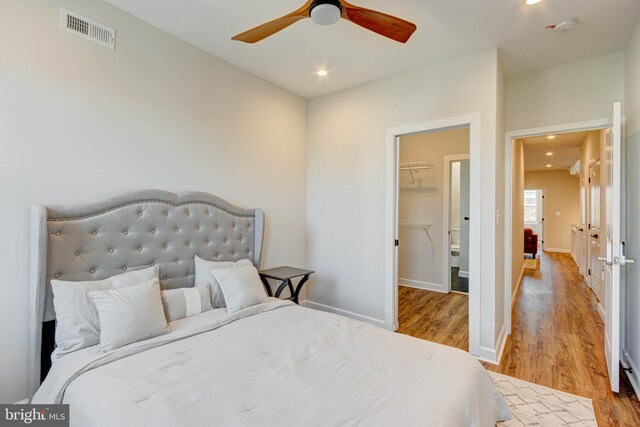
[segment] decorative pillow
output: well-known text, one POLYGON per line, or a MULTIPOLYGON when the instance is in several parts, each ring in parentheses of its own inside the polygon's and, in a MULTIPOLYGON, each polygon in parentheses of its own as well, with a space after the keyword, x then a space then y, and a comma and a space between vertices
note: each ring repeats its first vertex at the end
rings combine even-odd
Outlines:
POLYGON ((257 269, 253 265, 242 267, 217 269, 210 272, 216 277, 225 299, 228 312, 233 313, 242 309, 255 305, 268 302, 268 298, 263 285, 259 277, 257 269))
POLYGON ((211 301, 211 293, 210 286, 207 282, 207 284, 190 288, 183 288, 167 290, 162 290, 162 301, 167 321, 169 322, 202 313, 213 309, 211 301))
POLYGON ((106 279, 97 281, 82 281, 78 282, 55 280, 50 280, 54 297, 53 302, 57 320, 56 333, 56 343, 61 355, 87 347, 99 344, 99 321, 97 312, 88 295, 90 291, 114 289, 130 286, 158 277, 159 273, 158 266, 116 275, 106 279))
POLYGON ((195 285, 198 286, 209 283, 211 287, 212 304, 214 308, 221 308, 226 306, 225 300, 217 279, 212 273, 212 270, 224 268, 234 268, 246 266, 253 266, 253 263, 249 259, 245 259, 234 262, 217 262, 205 260, 196 255, 194 259, 195 267, 195 285))
POLYGON ((159 279, 155 278, 137 285, 116 289, 89 292, 89 294, 97 310, 100 323, 100 351, 106 351, 113 350, 131 343, 155 337, 170 332, 165 316, 162 303, 159 279))

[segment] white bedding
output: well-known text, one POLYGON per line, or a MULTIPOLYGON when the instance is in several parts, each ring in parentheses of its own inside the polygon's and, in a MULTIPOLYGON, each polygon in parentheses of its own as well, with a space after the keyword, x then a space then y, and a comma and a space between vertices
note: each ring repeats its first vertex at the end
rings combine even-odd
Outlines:
POLYGON ((227 316, 226 310, 214 310, 172 323, 171 333, 102 354, 94 347, 69 354, 57 360, 45 381, 34 397, 33 403, 70 403, 71 424, 75 426, 282 426, 322 425, 407 426, 494 426, 496 421, 511 418, 508 405, 477 360, 463 351, 389 332, 374 326, 331 314, 303 308, 284 301, 271 301, 227 316))

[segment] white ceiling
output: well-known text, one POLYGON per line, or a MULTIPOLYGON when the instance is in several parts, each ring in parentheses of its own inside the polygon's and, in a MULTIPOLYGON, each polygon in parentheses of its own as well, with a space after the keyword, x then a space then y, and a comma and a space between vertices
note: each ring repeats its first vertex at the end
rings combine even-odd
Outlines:
POLYGON ((506 74, 513 74, 579 60, 621 50, 630 36, 640 13, 640 0, 544 0, 536 6, 524 6, 524 0, 362 0, 352 2, 361 6, 382 11, 414 22, 419 28, 406 45, 391 41, 343 20, 333 26, 321 27, 306 19, 259 43, 250 45, 230 40, 236 34, 297 9, 306 0, 105 0, 131 14, 235 65, 302 96, 312 98, 496 46, 500 48, 501 60, 506 74), (579 25, 572 33, 556 34, 543 28, 565 17, 578 17, 579 25), (315 70, 326 67, 331 75, 323 79, 316 77, 315 70))
POLYGON ((547 136, 542 136, 523 139, 525 167, 525 171, 563 169, 568 169, 576 163, 580 157, 580 146, 589 132, 572 132, 574 133, 557 134, 553 140, 547 139, 547 136), (547 157, 546 153, 553 153, 553 155, 547 157), (553 165, 548 169, 547 164, 553 165))

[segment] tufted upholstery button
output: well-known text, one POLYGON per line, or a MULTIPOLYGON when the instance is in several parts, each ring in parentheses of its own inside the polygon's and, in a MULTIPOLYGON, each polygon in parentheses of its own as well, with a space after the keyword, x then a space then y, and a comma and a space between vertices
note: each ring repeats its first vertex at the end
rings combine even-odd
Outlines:
POLYGON ((125 271, 128 269, 126 268, 128 267, 124 266, 121 268, 125 271))
POLYGON ((90 272, 92 274, 96 273, 95 272, 95 269, 91 269, 90 272))
POLYGON ((60 274, 55 274, 55 278, 60 278, 60 274))
POLYGON ((215 230, 219 230, 219 226, 217 224, 215 227, 215 230))
POLYGON ((143 251, 142 250, 142 247, 138 247, 137 250, 139 252, 143 251))
POLYGON ((155 266, 155 264, 156 263, 152 262, 151 261, 150 266, 155 266))
POLYGON ((228 239, 226 238, 224 238, 223 241, 225 244, 228 243, 228 239))
POLYGON ((179 232, 179 228, 175 228, 175 232, 179 232))
POLYGON ((186 212, 186 216, 189 217, 190 217, 190 212, 186 212))
POLYGON ((76 251, 75 254, 75 256, 79 256, 80 254, 80 252, 76 251))
POLYGON ((231 254, 234 258, 236 256, 236 252, 232 252, 231 254))
POLYGON ((154 230, 153 228, 151 231, 152 234, 155 234, 156 232, 155 228, 154 230))
POLYGON ((162 277, 163 280, 167 280, 167 276, 166 275, 162 277))
POLYGON ((129 231, 128 233, 128 230, 124 230, 123 234, 128 235, 129 231))
POLYGON ((56 236, 60 236, 61 233, 58 231, 56 231, 55 234, 56 236))
POLYGON ((200 230, 200 226, 196 226, 195 230, 196 229, 198 232, 200 230))
POLYGON ((175 263, 179 263, 179 261, 181 260, 177 259, 176 258, 175 263))
POLYGON ((110 248, 112 249, 109 249, 109 253, 114 253, 114 249, 110 248))
POLYGON ((167 249, 168 247, 167 243, 166 245, 165 243, 163 246, 164 249, 167 249))
POLYGON ((165 211, 164 214, 164 216, 168 216, 168 211, 165 211))
POLYGON ((210 243, 207 239, 205 242, 205 245, 209 245, 210 243))
POLYGON ((219 254, 217 253, 213 256, 215 256, 215 258, 219 258, 219 254))
POLYGON ((235 230, 236 229, 236 225, 234 222, 232 225, 232 229, 235 230))
POLYGON ((95 236, 96 234, 97 236, 97 231, 92 231, 92 233, 91 234, 95 236))
POLYGON ((186 247, 190 247, 190 243, 188 242, 186 242, 185 245, 186 247))
POLYGON ((140 211, 138 214, 139 217, 142 217, 143 215, 144 214, 140 211))

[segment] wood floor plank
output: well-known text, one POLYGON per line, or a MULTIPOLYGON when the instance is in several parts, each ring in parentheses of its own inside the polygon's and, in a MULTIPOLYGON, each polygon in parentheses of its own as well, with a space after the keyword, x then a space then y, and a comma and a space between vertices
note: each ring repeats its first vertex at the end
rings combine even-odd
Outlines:
MULTIPOLYGON (((526 270, 512 316, 512 333, 508 340, 499 366, 483 363, 487 369, 552 388, 592 399, 599 426, 640 426, 640 403, 624 373, 621 371, 621 393, 615 394, 610 391, 604 351, 604 325, 597 311, 598 301, 582 279, 573 260, 566 254, 545 253, 541 255, 541 270, 526 270)), ((445 294, 404 287, 399 287, 399 328, 398 332, 462 349, 468 351, 468 297, 459 293, 445 294)))

